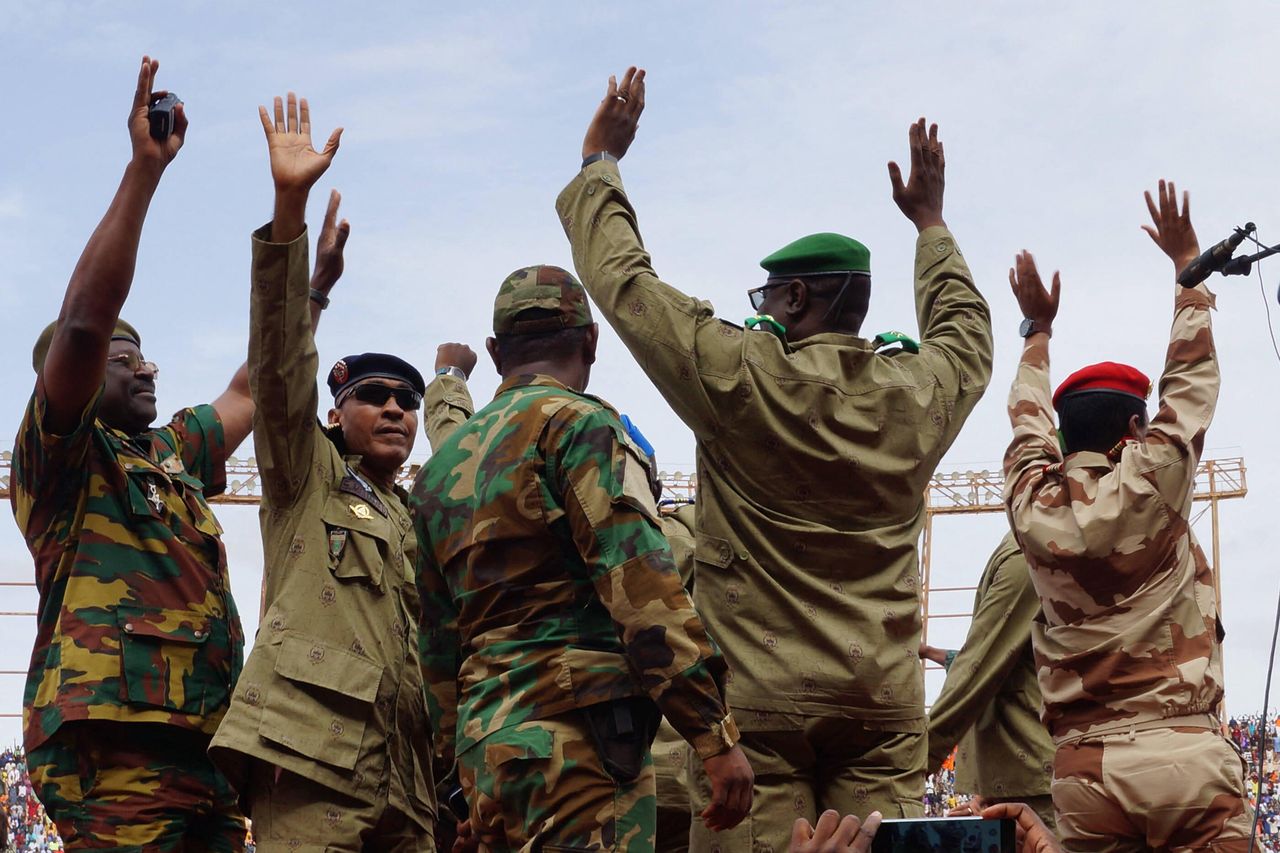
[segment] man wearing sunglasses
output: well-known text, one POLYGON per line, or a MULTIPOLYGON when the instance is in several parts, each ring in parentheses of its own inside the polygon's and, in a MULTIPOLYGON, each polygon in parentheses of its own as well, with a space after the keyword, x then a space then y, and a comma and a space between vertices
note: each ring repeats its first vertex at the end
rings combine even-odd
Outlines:
POLYGON ((139 244, 149 204, 167 167, 183 145, 189 124, 182 106, 175 108, 173 133, 160 140, 151 135, 147 109, 164 94, 152 89, 159 62, 142 58, 128 124, 133 153, 115 197, 83 252, 68 284, 58 320, 42 332, 33 351, 36 384, 14 447, 11 501, 18 524, 34 557, 40 614, 24 700, 24 738, 34 791, 56 824, 66 849, 179 849, 196 842, 205 850, 230 851, 244 848, 245 826, 234 792, 206 756, 207 745, 226 709, 242 660, 243 634, 231 591, 220 527, 205 498, 224 488, 226 459, 249 433, 253 407, 244 366, 214 403, 186 408, 155 429, 157 368, 142 356, 140 334, 118 316, 131 290, 139 244))
MULTIPOLYGON (((752 296, 752 331, 716 319, 712 306, 660 281, 644 248, 617 163, 633 141, 644 102, 644 72, 630 69, 619 86, 612 80, 583 140, 583 168, 556 201, 581 279, 602 313, 697 440, 698 477, 694 601, 733 669, 727 694, 757 779, 750 820, 719 838, 695 822, 691 850, 785 849, 796 816, 813 822, 824 809, 899 817, 922 814, 926 751, 923 679, 917 656, 921 630, 917 544, 925 516, 923 494, 929 479, 989 382, 993 354, 989 312, 942 218, 944 158, 936 130, 921 120, 910 127, 911 171, 905 184, 897 165, 889 165, 894 201, 917 229, 915 295, 923 344, 887 353, 858 335, 870 294, 869 251, 859 242, 834 234, 813 235, 788 245, 762 262, 770 277, 752 296)), ((695 809, 707 796, 694 766, 695 809)))
MULTIPOLYGON (((274 220, 253 234, 249 380, 257 407, 253 434, 263 489, 261 524, 264 549, 263 613, 255 644, 210 752, 242 795, 262 853, 303 849, 402 851, 434 850, 435 801, 430 737, 418 651, 419 605, 413 575, 415 541, 404 492, 395 482, 414 445, 425 386, 421 373, 405 360, 382 352, 342 357, 328 370, 327 385, 334 398, 324 428, 317 418, 317 353, 311 317, 328 305, 328 297, 308 288, 307 197, 337 151, 340 129, 319 152, 311 146, 309 104, 290 95, 275 100, 273 117, 260 107, 275 189, 274 220)), ((320 237, 321 250, 335 237, 345 244, 347 222, 335 226, 339 198, 334 192, 320 237)))

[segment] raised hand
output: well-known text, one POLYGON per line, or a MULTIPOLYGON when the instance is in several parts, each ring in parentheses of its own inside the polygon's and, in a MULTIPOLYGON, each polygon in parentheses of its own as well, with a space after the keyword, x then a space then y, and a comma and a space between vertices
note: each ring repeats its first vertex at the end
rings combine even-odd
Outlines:
POLYGON ((327 294, 341 277, 344 269, 344 248, 350 233, 350 224, 345 218, 338 222, 337 218, 341 197, 340 193, 334 188, 331 192, 321 231, 317 241, 316 260, 311 282, 311 288, 327 294))
POLYGON ((1025 250, 1016 256, 1015 267, 1009 270, 1009 279, 1011 287, 1025 318, 1029 318, 1035 323, 1037 330, 1051 334, 1051 327, 1058 311, 1060 296, 1060 273, 1054 272, 1051 290, 1047 290, 1042 282, 1032 255, 1025 250))
POLYGON ((339 127, 332 132, 322 150, 317 152, 312 145, 309 105, 305 98, 298 99, 292 91, 287 94, 287 114, 281 97, 274 98, 274 121, 264 106, 259 106, 260 117, 268 144, 272 176, 277 192, 306 193, 328 168, 338 149, 343 128, 339 127))
POLYGON ((1157 194, 1159 198, 1158 207, 1150 192, 1144 192, 1146 203, 1155 227, 1145 225, 1141 226, 1161 250, 1173 261, 1176 272, 1180 272, 1200 255, 1198 240, 1190 219, 1189 206, 1189 196, 1184 190, 1182 211, 1179 212, 1176 188, 1172 181, 1167 182, 1163 179, 1158 182, 1157 194))
POLYGON ((619 159, 624 157, 634 139, 645 100, 645 71, 632 66, 624 73, 622 83, 618 84, 614 76, 610 76, 605 95, 592 119, 585 136, 582 149, 583 159, 604 150, 619 159))
POLYGON ((150 135, 149 107, 167 94, 166 90, 153 90, 154 79, 159 67, 159 61, 143 55, 128 122, 134 160, 141 163, 147 163, 163 168, 176 157, 185 140, 188 123, 183 104, 177 105, 174 112, 174 130, 166 139, 158 140, 150 135))
POLYGON ((938 139, 938 127, 936 123, 929 126, 926 133, 926 120, 922 117, 909 128, 910 163, 911 169, 907 182, 903 183, 900 167, 892 160, 888 165, 894 200, 904 214, 921 231, 930 226, 945 225, 942 215, 945 180, 945 157, 942 143, 938 139))
POLYGON ((477 354, 466 344, 449 342, 439 345, 435 361, 435 371, 452 366, 461 369, 468 379, 477 362, 477 354))

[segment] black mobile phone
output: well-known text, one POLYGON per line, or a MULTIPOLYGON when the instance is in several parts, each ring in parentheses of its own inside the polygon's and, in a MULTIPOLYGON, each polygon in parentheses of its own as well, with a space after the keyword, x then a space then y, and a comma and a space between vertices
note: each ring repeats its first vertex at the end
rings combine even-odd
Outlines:
POLYGON ((169 92, 157 100, 150 107, 148 113, 150 125, 150 135, 154 138, 160 140, 166 139, 173 132, 175 123, 174 111, 177 105, 184 103, 173 93, 169 92))
POLYGON ((883 821, 872 843, 872 853, 1016 853, 1016 822, 1011 819, 986 819, 979 817, 955 817, 949 818, 889 819, 883 821))
POLYGON ((462 788, 457 786, 449 794, 446 801, 446 805, 454 817, 460 822, 466 821, 469 817, 469 807, 462 788))

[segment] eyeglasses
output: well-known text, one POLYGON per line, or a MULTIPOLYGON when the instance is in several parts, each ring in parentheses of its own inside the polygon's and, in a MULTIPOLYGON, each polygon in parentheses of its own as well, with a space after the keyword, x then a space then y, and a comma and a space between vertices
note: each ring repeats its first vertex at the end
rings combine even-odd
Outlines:
POLYGON ((389 398, 394 397, 399 408, 405 411, 415 411, 420 408, 422 396, 413 389, 405 388, 396 388, 379 383, 369 383, 356 386, 348 395, 361 402, 380 407, 385 405, 389 398))
POLYGON ((753 309, 759 311, 764 303, 766 292, 771 289, 777 287, 790 283, 789 281, 776 281, 767 283, 759 287, 748 290, 747 294, 753 309))
POLYGON ((110 364, 117 364, 121 365, 130 372, 135 374, 142 370, 149 372, 154 376, 158 376, 159 368, 155 362, 144 360, 140 354, 130 351, 126 351, 109 355, 106 360, 110 364))

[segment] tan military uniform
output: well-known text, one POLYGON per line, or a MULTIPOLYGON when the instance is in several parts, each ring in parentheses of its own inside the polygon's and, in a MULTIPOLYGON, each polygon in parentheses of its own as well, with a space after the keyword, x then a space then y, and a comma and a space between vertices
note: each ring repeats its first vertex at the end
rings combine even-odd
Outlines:
POLYGON ((928 770, 936 771, 957 743, 956 790, 981 796, 989 802, 1015 801, 1028 803, 1051 828, 1055 825, 1050 790, 1054 746, 1040 717, 1041 701, 1031 645, 1031 627, 1040 610, 1040 602, 1031 583, 1027 565, 1011 533, 1006 535, 991 557, 982 574, 975 597, 973 618, 965 642, 953 661, 940 694, 929 712, 928 770))
POLYGON ((1052 790, 1061 838, 1068 850, 1245 850, 1249 831, 1241 758, 1222 735, 1214 711, 1222 697, 1222 635, 1213 575, 1188 521, 1193 480, 1221 384, 1209 318, 1214 296, 1203 286, 1176 289, 1175 314, 1157 413, 1144 440, 1127 442, 1114 454, 1077 452, 1063 460, 1055 435, 1049 388, 1049 351, 1042 339, 1025 348, 1008 404, 1015 435, 1005 459, 1006 499, 1015 534, 1026 557, 1043 612, 1032 633, 1046 723, 1057 747, 1052 790))
MULTIPOLYGON (((815 818, 824 807, 863 814, 875 807, 890 815, 922 815, 925 748, 922 675, 917 656, 921 627, 917 541, 924 520, 924 487, 989 381, 992 351, 989 313, 948 230, 936 226, 920 234, 916 255, 916 300, 924 340, 919 353, 878 354, 870 342, 851 335, 823 334, 787 344, 768 332, 750 332, 716 319, 711 306, 659 281, 645 251, 616 164, 601 161, 582 170, 556 201, 579 274, 598 307, 697 440, 698 477, 695 604, 733 667, 727 693, 757 778, 752 818, 717 841, 724 849, 748 850, 752 840, 785 850, 795 817, 815 818)), ((695 821, 695 849, 710 849, 711 837, 699 838, 695 821)))
POLYGON ((430 735, 418 654, 419 605, 413 569, 417 544, 402 489, 391 493, 358 475, 359 458, 349 457, 317 426, 317 357, 309 316, 306 234, 289 244, 270 244, 265 228, 254 236, 249 369, 256 406, 255 447, 263 484, 262 520, 266 608, 253 650, 234 692, 231 708, 214 738, 211 753, 247 799, 259 850, 435 850, 431 835, 436 816, 430 735))
MULTIPOLYGON (((665 718, 659 727, 651 751, 656 778, 657 812, 656 853, 682 853, 689 849, 689 833, 691 817, 691 796, 689 788, 687 763, 691 751, 683 738, 665 718)), ((673 507, 662 507, 662 528, 671 549, 673 559, 686 589, 693 589, 695 510, 693 503, 673 507)))

